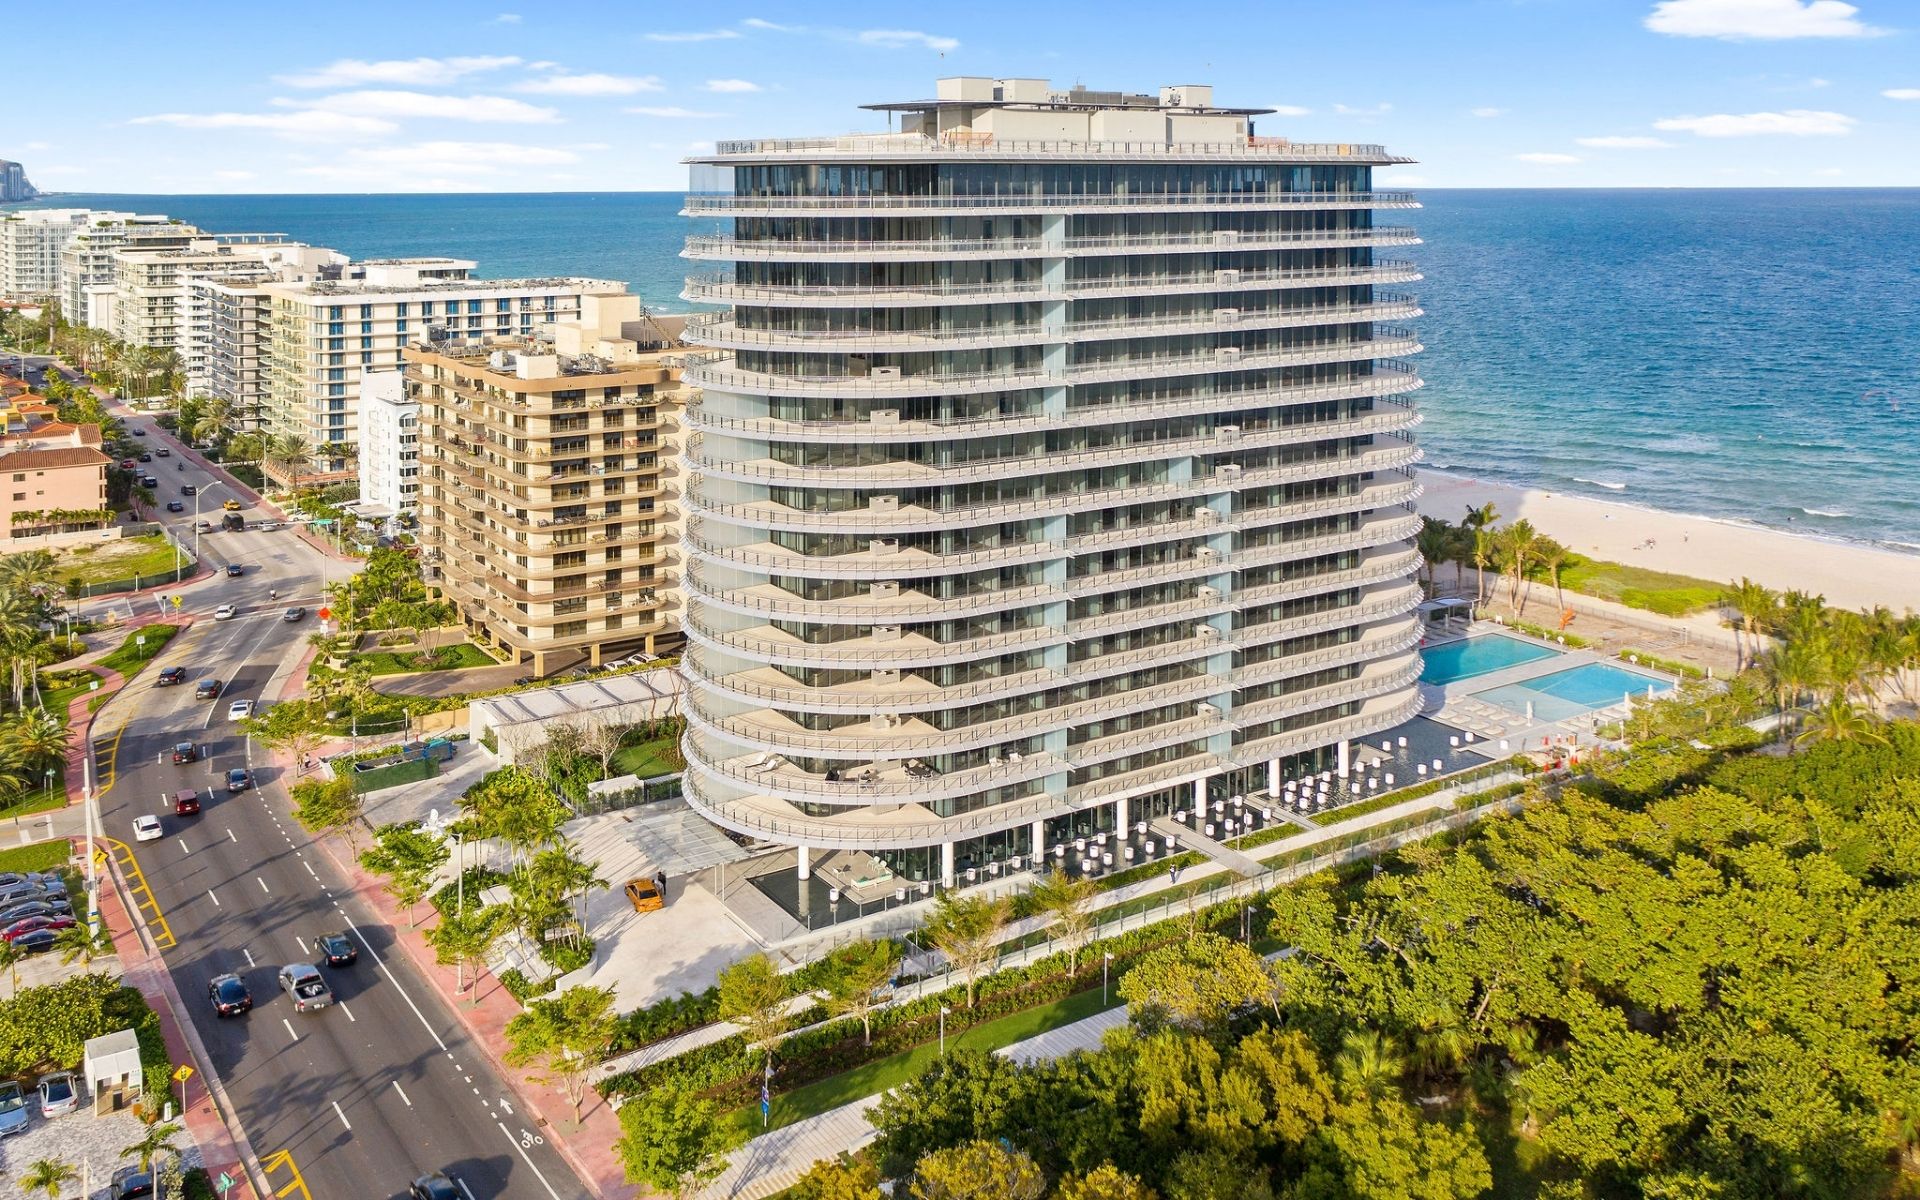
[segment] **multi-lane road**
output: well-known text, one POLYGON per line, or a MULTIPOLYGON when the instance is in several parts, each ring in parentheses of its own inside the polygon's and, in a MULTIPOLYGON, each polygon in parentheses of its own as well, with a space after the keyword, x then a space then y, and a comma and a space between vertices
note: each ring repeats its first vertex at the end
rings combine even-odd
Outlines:
MULTIPOLYGON (((153 901, 144 916, 161 935, 162 955, 244 1132, 278 1195, 343 1200, 404 1195, 411 1179, 433 1170, 446 1171, 472 1200, 574 1200, 586 1192, 437 994, 410 965, 393 938, 290 815, 285 780, 227 716, 235 698, 269 705, 300 655, 325 578, 342 570, 288 531, 203 534, 202 555, 217 572, 231 561, 246 569, 239 579, 220 574, 184 590, 186 611, 201 615, 106 711, 94 733, 103 832, 129 846, 153 901), (322 969, 339 1002, 318 1012, 296 1013, 275 982, 279 967, 318 960, 315 937, 345 930, 361 951, 355 966, 322 969), (220 1019, 207 1001, 209 981, 229 971, 242 976, 256 1005, 244 1016, 220 1019), (200 788, 204 806, 198 816, 175 817, 171 796, 187 786, 200 788), (230 795, 223 784, 229 767, 251 765, 261 786, 230 795), (160 841, 134 842, 133 820, 157 814, 166 834, 160 841), (205 748, 199 762, 175 766, 168 751, 181 740, 205 748), (156 689, 158 667, 184 666, 184 685, 156 689), (294 603, 310 613, 302 624, 283 623, 280 613, 294 603), (218 699, 195 699, 196 683, 219 680, 218 699), (240 609, 230 622, 205 619, 225 602, 240 609)), ((140 416, 130 416, 149 446, 168 445, 174 456, 156 460, 162 495, 213 481, 192 465, 179 471, 180 446, 140 416)))

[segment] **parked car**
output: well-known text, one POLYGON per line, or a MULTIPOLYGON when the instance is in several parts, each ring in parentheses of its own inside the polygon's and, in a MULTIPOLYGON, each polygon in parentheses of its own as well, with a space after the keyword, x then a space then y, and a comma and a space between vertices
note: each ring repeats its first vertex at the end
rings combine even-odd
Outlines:
POLYGON ((221 689, 220 681, 213 679, 203 679, 196 686, 196 699, 206 699, 217 698, 221 689))
POLYGON ((170 513, 181 513, 185 511, 185 507, 182 501, 175 500, 169 500, 166 505, 166 510, 170 513))
POLYGON ((72 916, 71 904, 64 899, 29 899, 9 904, 0 911, 0 928, 36 916, 72 916))
POLYGON ((156 681, 156 686, 173 686, 183 683, 186 677, 186 672, 184 666, 171 666, 161 670, 156 681))
POLYGON ((444 1173, 436 1171, 413 1180, 409 1188, 408 1200, 461 1200, 460 1194, 452 1180, 444 1173))
POLYGON ((287 623, 297 623, 304 619, 306 611, 302 606, 288 607, 283 614, 282 620, 287 623))
POLYGON ((245 768, 232 768, 227 772, 226 790, 230 793, 242 792, 252 786, 250 771, 245 768))
POLYGON ((177 765, 194 763, 198 760, 197 748, 191 741, 182 741, 174 745, 171 754, 173 763, 177 765))
POLYGON ((42 1116, 49 1119, 75 1111, 79 1103, 79 1092, 73 1072, 59 1071, 41 1077, 37 1086, 42 1116))
POLYGON ((214 978, 209 984, 208 995, 217 1016, 222 1017, 240 1015, 250 1010, 253 1005, 251 995, 244 982, 237 974, 227 973, 214 978))
POLYGON ((237 616, 237 607, 232 604, 224 604, 216 608, 212 618, 217 621, 231 620, 237 616))
POLYGON ((657 911, 665 906, 663 891, 654 879, 636 878, 628 881, 624 886, 624 893, 635 912, 657 911))
POLYGON ((158 818, 151 815, 143 815, 134 820, 133 825, 136 841, 143 842, 158 840, 163 837, 163 829, 158 818))
POLYGON ((115 1170, 107 1191, 108 1200, 137 1200, 155 1195, 155 1185, 153 1172, 140 1170, 137 1165, 128 1165, 115 1170))
POLYGON ((0 1082, 0 1136, 7 1136, 20 1133, 27 1128, 29 1119, 23 1090, 17 1082, 0 1082))
POLYGON ((173 794, 173 804, 175 815, 180 816, 187 816, 198 815, 201 811, 201 801, 197 789, 180 789, 173 794))
POLYGON ((126 470, 133 470, 136 466, 136 460, 132 458, 123 458, 119 464, 120 468, 126 470))
POLYGON ((317 941, 325 965, 332 967, 341 967, 353 965, 357 960, 357 947, 346 932, 332 932, 320 936, 317 941))
POLYGON ((331 1005, 334 997, 330 987, 314 965, 302 962, 285 965, 278 973, 279 986, 293 1001, 297 1012, 313 1011, 331 1005))
POLYGON ((159 481, 157 477, 150 475, 145 475, 141 477, 142 486, 150 489, 159 487, 159 481))
POLYGON ((24 934, 41 930, 58 930, 72 927, 76 922, 72 916, 59 916, 50 915, 24 918, 0 929, 0 937, 9 942, 13 941, 24 934))
POLYGON ((25 933, 13 939, 11 944, 22 953, 31 954, 49 951, 58 943, 58 931, 51 929, 37 929, 25 933))

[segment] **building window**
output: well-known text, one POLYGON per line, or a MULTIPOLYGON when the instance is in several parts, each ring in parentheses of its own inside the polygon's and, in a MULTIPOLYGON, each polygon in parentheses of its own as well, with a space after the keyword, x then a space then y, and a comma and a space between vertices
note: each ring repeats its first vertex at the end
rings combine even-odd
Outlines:
POLYGON ((436 310, 434 301, 423 301, 421 304, 421 315, 424 317, 430 317, 434 315, 436 310))
POLYGON ((479 314, 482 310, 482 301, 478 299, 472 299, 468 301, 467 313, 472 314, 479 314))
POLYGON ((406 302, 397 302, 395 308, 395 316, 404 319, 408 314, 409 304, 406 302))
POLYGON ((370 304, 363 304, 360 308, 360 315, 363 320, 369 319, 374 316, 374 306, 370 304))
POLYGON ((496 301, 496 311, 504 313, 511 311, 511 298, 501 298, 496 301))
POLYGON ((328 309, 328 320, 339 320, 342 316, 342 307, 338 306, 330 306, 328 309))

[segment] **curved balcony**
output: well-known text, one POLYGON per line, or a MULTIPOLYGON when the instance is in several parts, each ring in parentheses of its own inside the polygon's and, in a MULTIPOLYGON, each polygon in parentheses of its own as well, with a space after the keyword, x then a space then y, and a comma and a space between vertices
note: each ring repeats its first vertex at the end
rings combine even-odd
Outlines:
POLYGON ((1019 755, 948 773, 930 772, 910 773, 906 765, 912 748, 904 748, 907 757, 897 760, 882 759, 865 768, 850 768, 837 780, 803 770, 776 754, 726 753, 699 731, 691 729, 683 741, 689 768, 773 796, 801 802, 863 808, 878 802, 925 802, 960 798, 1002 787, 1041 779, 1067 770, 1062 760, 1047 752, 1019 755))
POLYGON ((1260 766, 1270 761, 1344 740, 1364 739, 1394 727, 1420 714, 1422 702, 1416 689, 1403 698, 1390 696, 1373 697, 1364 703, 1361 712, 1353 716, 1234 746, 1226 765, 1243 767, 1260 766))
POLYGON ((914 331, 856 330, 774 330, 741 328, 731 313, 698 314, 688 319, 683 336, 691 344, 731 350, 764 349, 811 353, 909 353, 1048 344, 1073 344, 1144 337, 1237 332, 1412 319, 1424 313, 1412 299, 1395 297, 1372 304, 1238 310, 1230 318, 1211 312, 1047 324, 1007 325, 914 331))
POLYGON ((1224 717, 1196 714, 1144 728, 1126 731, 1070 746, 1065 756, 1074 768, 1081 769, 1112 761, 1192 742, 1204 742, 1213 736, 1228 733, 1232 727, 1224 717))
POLYGON ((1231 565, 1240 569, 1273 565, 1293 560, 1346 550, 1360 550, 1410 541, 1420 528, 1420 517, 1410 514, 1403 517, 1381 516, 1364 522, 1354 530, 1287 541, 1277 545, 1240 547, 1233 552, 1231 565))
POLYGON ((1090 450, 1032 454, 1024 457, 939 466, 900 461, 855 468, 820 468, 782 464, 764 460, 744 462, 714 460, 703 455, 701 437, 691 437, 683 456, 691 467, 719 478, 821 487, 886 489, 906 485, 934 486, 966 484, 1063 471, 1187 457, 1223 451, 1259 449, 1402 430, 1420 424, 1420 414, 1408 407, 1394 411, 1258 430, 1229 437, 1220 434, 1137 445, 1121 445, 1090 450))
POLYGON ((709 583, 697 566, 690 566, 686 581, 710 607, 766 619, 806 620, 818 623, 857 624, 905 620, 920 621, 954 619, 1063 601, 1066 593, 1049 583, 942 598, 907 589, 896 595, 866 595, 820 600, 804 599, 771 584, 721 588, 709 583))
POLYGON ((808 643, 769 625, 732 630, 723 629, 706 619, 700 597, 694 595, 684 622, 689 638, 742 658, 784 665, 869 669, 877 667, 908 669, 962 663, 1065 642, 1069 635, 1059 626, 1034 626, 945 643, 937 643, 919 634, 903 632, 882 636, 877 633, 830 643, 808 643))
POLYGON ((1279 248, 1378 247, 1422 244, 1413 228, 1376 226, 1337 230, 1199 231, 1187 234, 1149 234, 1071 237, 1052 241, 1039 238, 935 239, 898 241, 742 239, 728 235, 690 236, 680 256, 691 260, 804 262, 841 259, 856 261, 950 261, 972 259, 1078 257, 1148 253, 1259 251, 1279 248))
POLYGON ((1237 728, 1244 728, 1350 699, 1388 695, 1413 686, 1417 682, 1422 669, 1421 657, 1416 653, 1403 655, 1396 659, 1371 664, 1356 678, 1238 705, 1231 714, 1230 721, 1237 728))
POLYGON ((1359 640, 1233 669, 1231 677, 1235 689, 1273 682, 1311 671, 1390 658, 1415 648, 1423 636, 1417 625, 1395 622, 1390 625, 1377 627, 1359 640))
POLYGON ((729 797, 719 794, 697 771, 690 769, 683 779, 683 793, 690 807, 714 824, 746 836, 823 849, 882 849, 936 845, 1019 827, 1074 811, 1074 804, 1057 796, 1044 794, 953 817, 941 817, 920 804, 876 805, 833 817, 812 817, 782 799, 762 794, 729 797))
POLYGON ((1064 212, 1118 210, 1149 212, 1206 210, 1305 209, 1348 210, 1420 207, 1410 192, 1322 193, 1274 192, 1174 192, 1088 195, 1016 194, 985 196, 901 196, 879 195, 815 196, 688 195, 680 215, 691 217, 776 217, 799 214, 856 216, 906 212, 922 215, 974 214, 1001 211, 1032 212, 1064 212))
POLYGON ((869 714, 877 710, 902 713, 928 711, 987 701, 1063 685, 1070 677, 1054 670, 1038 669, 961 684, 941 686, 909 672, 899 672, 880 681, 872 679, 820 688, 803 686, 771 667, 756 666, 746 670, 721 671, 708 664, 701 648, 693 645, 681 660, 693 685, 749 707, 774 706, 808 712, 869 714))
POLYGON ((1404 616, 1413 612, 1423 599, 1421 589, 1414 585, 1381 589, 1365 594, 1358 604, 1336 607, 1255 625, 1237 626, 1226 640, 1237 648, 1266 643, 1404 616))
POLYGON ((775 285, 738 283, 730 273, 687 276, 680 297, 692 302, 758 307, 870 307, 891 308, 1029 300, 1059 300, 1144 295, 1215 293, 1344 285, 1410 283, 1424 277, 1414 263, 1398 260, 1384 260, 1372 264, 1299 269, 1219 271, 1067 279, 1055 285, 1032 279, 958 283, 854 285, 775 285))
POLYGON ((814 578, 840 578, 888 581, 910 576, 953 574, 993 567, 1043 561, 1065 555, 1066 545, 1059 541, 1037 541, 937 555, 909 547, 829 556, 810 555, 764 543, 751 546, 724 546, 705 537, 697 522, 690 522, 680 539, 694 555, 718 563, 758 571, 814 578))
POLYGON ((1235 605, 1242 608, 1323 593, 1390 580, 1408 578, 1419 571, 1423 560, 1416 550, 1369 555, 1359 566, 1343 570, 1319 573, 1236 590, 1232 596, 1235 605))

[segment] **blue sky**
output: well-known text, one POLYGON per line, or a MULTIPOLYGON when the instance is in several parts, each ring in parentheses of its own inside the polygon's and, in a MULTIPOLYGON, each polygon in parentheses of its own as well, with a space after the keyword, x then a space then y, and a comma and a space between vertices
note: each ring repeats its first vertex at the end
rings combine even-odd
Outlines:
POLYGON ((156 20, 151 5, 110 1, 46 6, 9 26, 9 62, 35 65, 0 114, 0 156, 23 161, 42 189, 141 193, 605 190, 679 190, 687 177, 679 159, 716 138, 837 133, 885 127, 858 104, 929 96, 939 75, 1023 76, 1137 92, 1172 83, 1213 83, 1218 103, 1281 108, 1259 131, 1309 141, 1376 141, 1421 161, 1382 177, 1405 186, 1920 186, 1920 3, 1910 0, 1217 0, 1206 4, 977 1, 962 7, 847 2, 663 5, 584 0, 548 7, 507 0, 345 0, 295 7, 198 0, 156 20), (37 94, 31 80, 44 67, 59 84, 37 94))

